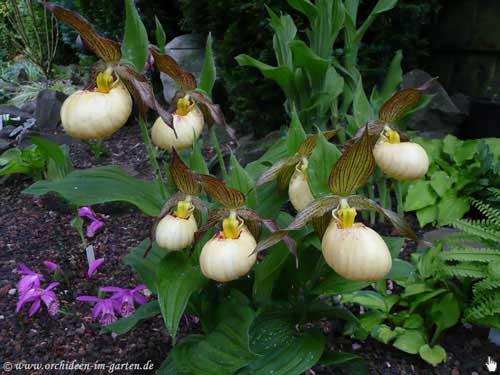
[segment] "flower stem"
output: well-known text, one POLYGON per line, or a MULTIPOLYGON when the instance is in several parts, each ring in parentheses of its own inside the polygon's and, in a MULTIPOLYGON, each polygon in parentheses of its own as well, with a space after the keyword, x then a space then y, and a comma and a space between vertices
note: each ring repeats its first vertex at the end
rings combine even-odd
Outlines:
POLYGON ((156 177, 162 197, 164 200, 167 198, 167 194, 166 187, 163 180, 160 167, 156 158, 154 150, 151 141, 146 123, 142 116, 139 116, 139 123, 141 128, 141 132, 150 160, 152 166, 155 171, 156 177))
POLYGON ((215 127, 212 127, 210 130, 212 141, 215 147, 218 159, 221 169, 223 177, 223 178, 226 182, 228 175, 225 163, 220 146, 215 131, 215 127))

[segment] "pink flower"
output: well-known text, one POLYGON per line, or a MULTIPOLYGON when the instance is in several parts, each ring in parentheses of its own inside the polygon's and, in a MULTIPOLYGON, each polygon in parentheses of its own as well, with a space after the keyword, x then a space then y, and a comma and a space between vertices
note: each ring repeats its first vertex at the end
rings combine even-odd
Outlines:
POLYGON ((147 299, 139 291, 146 289, 146 285, 142 284, 132 289, 127 289, 111 286, 102 287, 100 290, 103 292, 110 292, 115 294, 110 298, 114 300, 114 306, 116 311, 123 317, 127 317, 135 313, 135 307, 134 302, 142 305, 147 303, 147 299))
POLYGON ((81 217, 85 217, 91 220, 91 224, 87 227, 86 235, 91 238, 92 237, 102 228, 104 227, 105 223, 103 220, 98 219, 90 206, 85 206, 87 207, 82 207, 78 209, 78 215, 81 217))
POLYGON ((104 258, 100 258, 95 260, 89 265, 88 272, 87 274, 90 279, 98 267, 102 265, 104 262, 104 258))
POLYGON ((41 306, 41 302, 43 301, 47 308, 49 315, 53 316, 56 315, 59 310, 60 304, 55 293, 51 290, 60 284, 57 282, 52 282, 48 287, 44 289, 37 287, 30 289, 26 291, 21 295, 19 300, 16 306, 16 313, 18 313, 26 303, 33 302, 29 311, 29 316, 33 315, 39 310, 41 306))
POLYGON ((20 264, 18 270, 21 274, 25 275, 21 279, 16 286, 18 291, 21 296, 31 289, 35 289, 40 287, 41 281, 43 277, 40 273, 36 273, 23 264, 20 264))
POLYGON ((54 272, 59 271, 59 272, 62 276, 64 274, 61 268, 56 264, 50 261, 44 261, 43 264, 48 268, 54 272))
POLYGON ((81 296, 77 297, 77 301, 90 302, 97 302, 93 309, 93 320, 95 320, 100 316, 99 322, 102 326, 106 326, 116 321, 117 319, 116 314, 115 316, 114 302, 112 298, 108 298, 104 299, 93 296, 81 296))

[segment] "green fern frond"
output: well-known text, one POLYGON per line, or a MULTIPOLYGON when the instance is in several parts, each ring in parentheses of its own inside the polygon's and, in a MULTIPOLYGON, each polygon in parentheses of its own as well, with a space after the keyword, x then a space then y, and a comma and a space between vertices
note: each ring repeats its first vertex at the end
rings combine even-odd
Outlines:
POLYGON ((498 230, 500 226, 500 210, 494 208, 490 205, 484 202, 477 200, 474 199, 472 202, 473 206, 475 207, 485 216, 487 223, 488 226, 496 226, 498 230))
POLYGON ((442 271, 446 275, 454 277, 463 278, 472 278, 479 279, 487 277, 487 267, 482 264, 464 262, 456 265, 445 265, 442 271))
POLYGON ((455 228, 461 230, 468 234, 482 238, 482 239, 500 243, 500 232, 488 226, 485 220, 475 221, 465 219, 455 221, 452 225, 455 228))
POLYGON ((482 319, 486 317, 500 314, 500 292, 493 293, 489 293, 485 295, 478 298, 474 298, 473 302, 470 308, 466 309, 464 313, 464 317, 466 321, 474 321, 482 319))
POLYGON ((440 259, 447 261, 470 262, 477 262, 486 263, 496 261, 500 261, 500 251, 492 248, 474 248, 460 247, 452 250, 440 253, 440 259))
POLYGON ((482 292, 488 292, 495 289, 500 288, 500 279, 496 279, 490 278, 489 277, 475 283, 473 288, 474 292, 478 294, 482 292))

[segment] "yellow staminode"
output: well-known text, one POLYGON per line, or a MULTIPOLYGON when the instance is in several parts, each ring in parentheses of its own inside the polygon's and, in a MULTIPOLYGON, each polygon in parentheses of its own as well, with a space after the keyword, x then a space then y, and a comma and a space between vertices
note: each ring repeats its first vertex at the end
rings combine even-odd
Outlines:
POLYGON ((227 218, 223 220, 223 234, 226 239, 235 239, 239 238, 241 231, 243 227, 243 221, 238 220, 238 219, 235 214, 231 213, 230 217, 227 218))
POLYGON ((337 216, 336 217, 334 212, 334 217, 335 217, 342 228, 349 228, 353 226, 354 224, 355 219, 356 215, 356 209, 351 207, 345 202, 346 203, 342 203, 341 208, 336 210, 336 214, 337 216))
POLYGON ((193 210, 193 207, 190 201, 191 200, 184 200, 178 202, 176 213, 176 216, 180 218, 185 219, 189 217, 193 210))
POLYGON ((303 174, 305 182, 306 180, 307 182, 307 176, 308 176, 307 172, 308 166, 308 160, 305 158, 303 158, 301 162, 296 168, 298 170, 303 174))
POLYGON ((195 104, 190 101, 188 94, 186 96, 178 100, 177 105, 176 114, 180 115, 181 116, 185 116, 193 109, 194 105, 195 104))
POLYGON ((97 86, 97 91, 101 93, 109 93, 113 87, 115 82, 112 75, 110 70, 106 70, 106 71, 99 73, 96 80, 97 86))
POLYGON ((389 143, 394 144, 400 143, 400 137, 398 132, 391 129, 392 130, 387 131, 386 137, 389 143))

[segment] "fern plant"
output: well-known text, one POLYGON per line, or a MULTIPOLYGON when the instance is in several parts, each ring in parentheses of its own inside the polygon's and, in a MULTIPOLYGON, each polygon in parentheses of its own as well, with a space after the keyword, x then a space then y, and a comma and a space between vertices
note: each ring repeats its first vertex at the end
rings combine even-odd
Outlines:
MULTIPOLYGON (((486 203, 482 201, 474 200, 473 204, 485 218, 478 220, 463 219, 455 221, 452 225, 461 232, 456 235, 451 236, 442 241, 444 246, 452 247, 452 250, 440 252, 440 258, 443 262, 442 272, 446 276, 467 279, 473 283, 471 304, 464 310, 464 320, 494 327, 500 328, 500 210, 493 204, 486 203)), ((500 189, 490 189, 496 199, 500 201, 500 189)))

